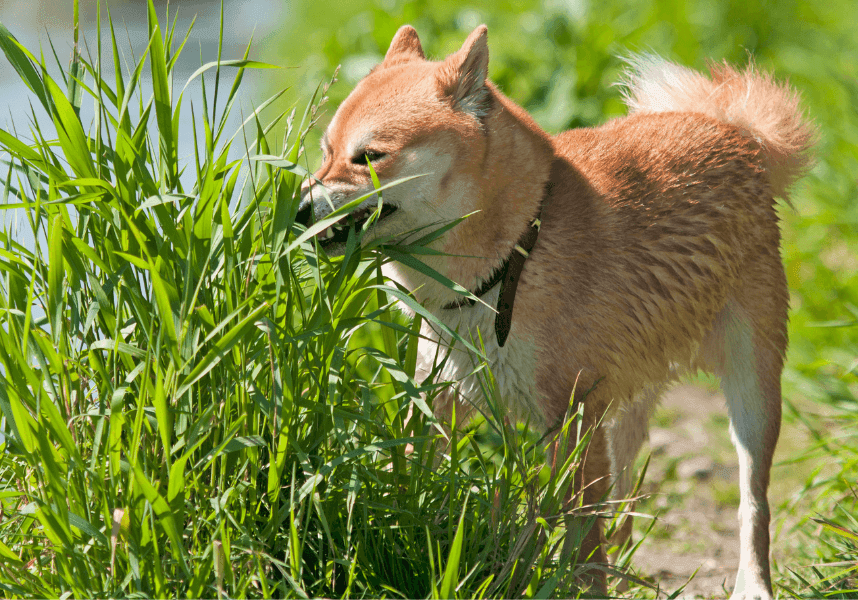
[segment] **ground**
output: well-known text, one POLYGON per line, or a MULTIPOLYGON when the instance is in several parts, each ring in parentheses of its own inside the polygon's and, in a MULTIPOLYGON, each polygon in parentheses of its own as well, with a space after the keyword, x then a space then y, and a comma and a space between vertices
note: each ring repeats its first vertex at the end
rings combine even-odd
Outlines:
MULTIPOLYGON (((681 384, 666 394, 650 428, 650 440, 641 453, 642 460, 651 451, 651 460, 642 491, 649 496, 636 507, 638 512, 656 516, 656 522, 634 557, 634 570, 660 587, 659 598, 666 598, 686 583, 681 598, 726 598, 732 590, 739 557, 737 512, 739 500, 737 459, 730 440, 725 398, 714 385, 681 384)), ((769 496, 774 524, 778 522, 777 507, 784 501, 799 474, 789 472, 789 467, 777 465, 796 452, 801 443, 802 434, 795 425, 784 423, 775 459, 769 496)), ((652 524, 650 519, 637 518, 635 525, 636 540, 652 524)), ((775 534, 773 544, 776 551, 775 560, 788 558, 778 555, 778 538, 775 534)))

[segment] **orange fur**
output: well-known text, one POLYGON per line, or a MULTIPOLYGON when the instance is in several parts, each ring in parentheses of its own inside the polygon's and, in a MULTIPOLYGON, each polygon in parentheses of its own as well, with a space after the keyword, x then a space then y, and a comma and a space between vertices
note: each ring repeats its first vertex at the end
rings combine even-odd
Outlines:
MULTIPOLYGON (((787 288, 779 253, 780 235, 774 201, 808 168, 813 132, 800 113, 795 93, 752 67, 740 72, 725 64, 712 68, 712 79, 653 57, 632 58, 624 89, 632 114, 596 128, 571 130, 550 138, 528 115, 485 79, 489 59, 485 25, 476 29, 458 52, 439 62, 425 61, 415 30, 406 26, 397 33, 383 63, 362 80, 334 116, 323 141, 325 160, 315 176, 336 206, 372 189, 368 171, 358 158, 369 151, 382 182, 422 172, 426 175, 385 192, 384 201, 397 209, 366 235, 391 235, 476 212, 435 244, 448 256, 420 256, 435 270, 473 291, 503 263, 542 203, 542 230, 521 274, 508 345, 500 349, 493 337, 493 312, 481 305, 448 310, 442 308, 458 296, 437 282, 403 266, 393 264, 387 272, 451 328, 467 335, 480 329, 501 395, 513 413, 528 411, 552 429, 567 409, 573 387, 584 405, 586 423, 594 428, 610 406, 620 416, 639 404, 641 415, 678 369, 702 367, 723 377, 742 476, 741 559, 734 598, 770 597, 766 486, 780 421, 780 376, 786 344, 787 288)), ((636 430, 597 428, 582 475, 586 502, 600 502, 607 490, 606 474, 619 475, 645 435, 640 419, 626 419, 636 430)), ((453 401, 466 413, 479 394, 468 357, 454 351, 442 376, 460 381, 455 391, 435 402, 439 417, 449 413, 453 401)), ((422 371, 428 374, 447 341, 427 323, 420 349, 422 371)), ((305 212, 322 216, 330 211, 316 186, 307 186, 305 212)), ((596 561, 604 560, 598 527, 585 540, 596 561)), ((491 307, 497 295, 496 287, 483 298, 491 307)))

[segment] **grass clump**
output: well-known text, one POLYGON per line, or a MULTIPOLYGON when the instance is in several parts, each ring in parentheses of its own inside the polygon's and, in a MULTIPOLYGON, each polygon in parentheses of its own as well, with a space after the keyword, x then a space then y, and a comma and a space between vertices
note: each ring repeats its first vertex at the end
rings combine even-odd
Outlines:
MULTIPOLYGON (((825 365, 811 376, 800 376, 798 380, 808 395, 819 401, 825 411, 800 409, 790 402, 786 403, 787 411, 804 426, 812 441, 810 449, 790 462, 814 465, 811 473, 781 509, 788 514, 800 512, 802 516, 789 529, 789 537, 805 544, 807 561, 800 565, 788 566, 787 581, 781 586, 790 596, 806 598, 853 598, 858 596, 858 489, 858 364, 858 346, 850 343, 841 353, 842 362, 825 365)), ((855 331, 858 326, 858 309, 848 306, 855 318, 820 324, 824 328, 835 327, 855 331)))
POLYGON ((0 234, 0 557, 0 594, 21 597, 236 597, 335 596, 460 597, 577 595, 580 567, 559 552, 567 535, 564 499, 587 438, 569 419, 564 432, 581 440, 558 478, 547 477, 542 444, 509 427, 492 400, 493 382, 474 352, 488 401, 484 427, 445 437, 431 415, 432 397, 446 385, 415 380, 416 324, 391 315, 392 298, 420 306, 381 277, 384 241, 360 247, 360 233, 353 230, 344 257, 331 260, 316 248, 314 234, 345 216, 348 206, 307 230, 294 224, 305 169, 299 165, 303 140, 318 110, 311 102, 300 122, 292 110, 263 123, 262 112, 277 96, 253 111, 231 138, 225 128, 246 69, 269 67, 244 58, 205 64, 179 92, 172 69, 191 32, 180 42, 174 25, 163 30, 149 0, 149 44, 131 72, 123 75, 109 13, 110 40, 98 38, 94 55, 79 53, 76 22, 74 59, 57 79, 0 24, 0 48, 36 98, 28 136, 0 129, 0 148, 5 152, 2 207, 22 209, 35 242, 28 248, 6 227, 0 234), (201 86, 202 107, 183 105, 182 94, 190 85, 201 86), (193 137, 193 157, 180 161, 179 139, 193 137), (84 97, 96 107, 89 124, 80 116, 84 97), (235 70, 228 92, 222 97, 226 66, 235 70), (114 78, 106 77, 104 55, 112 57, 114 78), (57 131, 54 139, 42 128, 48 119, 57 131), (151 89, 142 89, 145 70, 151 75, 151 89), (494 438, 487 453, 480 436, 494 438), (190 109, 190 127, 180 116, 190 109))

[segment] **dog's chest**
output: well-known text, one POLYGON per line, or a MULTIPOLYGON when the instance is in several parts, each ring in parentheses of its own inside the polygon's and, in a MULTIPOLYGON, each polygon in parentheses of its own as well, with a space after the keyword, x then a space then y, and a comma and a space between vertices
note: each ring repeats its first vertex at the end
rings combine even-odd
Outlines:
MULTIPOLYGON (((535 342, 522 333, 522 327, 517 327, 514 318, 513 327, 504 347, 499 347, 495 331, 495 312, 480 304, 460 308, 432 311, 443 323, 477 348, 483 348, 498 394, 498 399, 516 418, 535 418, 538 422, 544 417, 539 410, 535 377, 537 354, 535 342)), ((481 381, 486 385, 490 379, 484 368, 478 371, 482 360, 468 352, 457 342, 450 351, 448 335, 440 335, 439 328, 424 321, 423 334, 431 340, 421 340, 419 347, 420 370, 428 373, 435 364, 443 364, 437 380, 457 382, 456 387, 463 401, 480 406, 485 397, 481 381)), ((482 300, 490 306, 496 306, 499 285, 483 296, 482 300)))

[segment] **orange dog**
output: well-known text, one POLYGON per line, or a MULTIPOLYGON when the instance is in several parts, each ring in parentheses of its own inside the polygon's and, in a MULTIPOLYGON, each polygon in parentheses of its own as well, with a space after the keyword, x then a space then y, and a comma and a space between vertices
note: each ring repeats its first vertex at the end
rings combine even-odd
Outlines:
MULTIPOLYGON (((551 430, 563 419, 574 386, 588 425, 594 427, 609 408, 611 421, 595 429, 583 472, 586 503, 603 500, 612 474, 620 494, 627 490, 625 473, 646 435, 646 422, 662 390, 680 371, 700 368, 721 376, 740 466, 740 560, 733 598, 771 598, 767 488, 781 417, 780 378, 787 341, 788 290, 779 252, 780 235, 774 201, 808 168, 813 129, 803 120, 795 94, 763 73, 716 65, 710 78, 652 56, 632 58, 624 87, 631 114, 597 128, 572 130, 551 137, 488 80, 487 27, 476 28, 459 51, 439 62, 426 61, 416 31, 407 25, 398 31, 382 63, 361 81, 336 112, 322 140, 323 164, 306 188, 299 219, 308 222, 373 189, 367 161, 384 181, 425 174, 384 192, 381 219, 365 232, 365 239, 398 234, 475 213, 435 243, 445 256, 421 256, 432 268, 481 297, 485 303, 470 303, 438 282, 399 264, 389 264, 388 275, 413 291, 416 298, 452 330, 468 336, 480 330, 501 397, 514 415, 527 411, 551 430)), ((454 391, 435 401, 439 418, 449 414, 454 401, 460 416, 481 396, 468 355, 454 350, 440 376, 458 382, 454 391)), ((420 367, 427 374, 450 340, 424 322, 420 367)), ((341 252, 347 233, 335 226, 318 236, 329 253, 341 252)), ((584 541, 597 561, 605 561, 598 527, 584 541)), ((359 225, 378 203, 373 197, 352 213, 359 225)))

